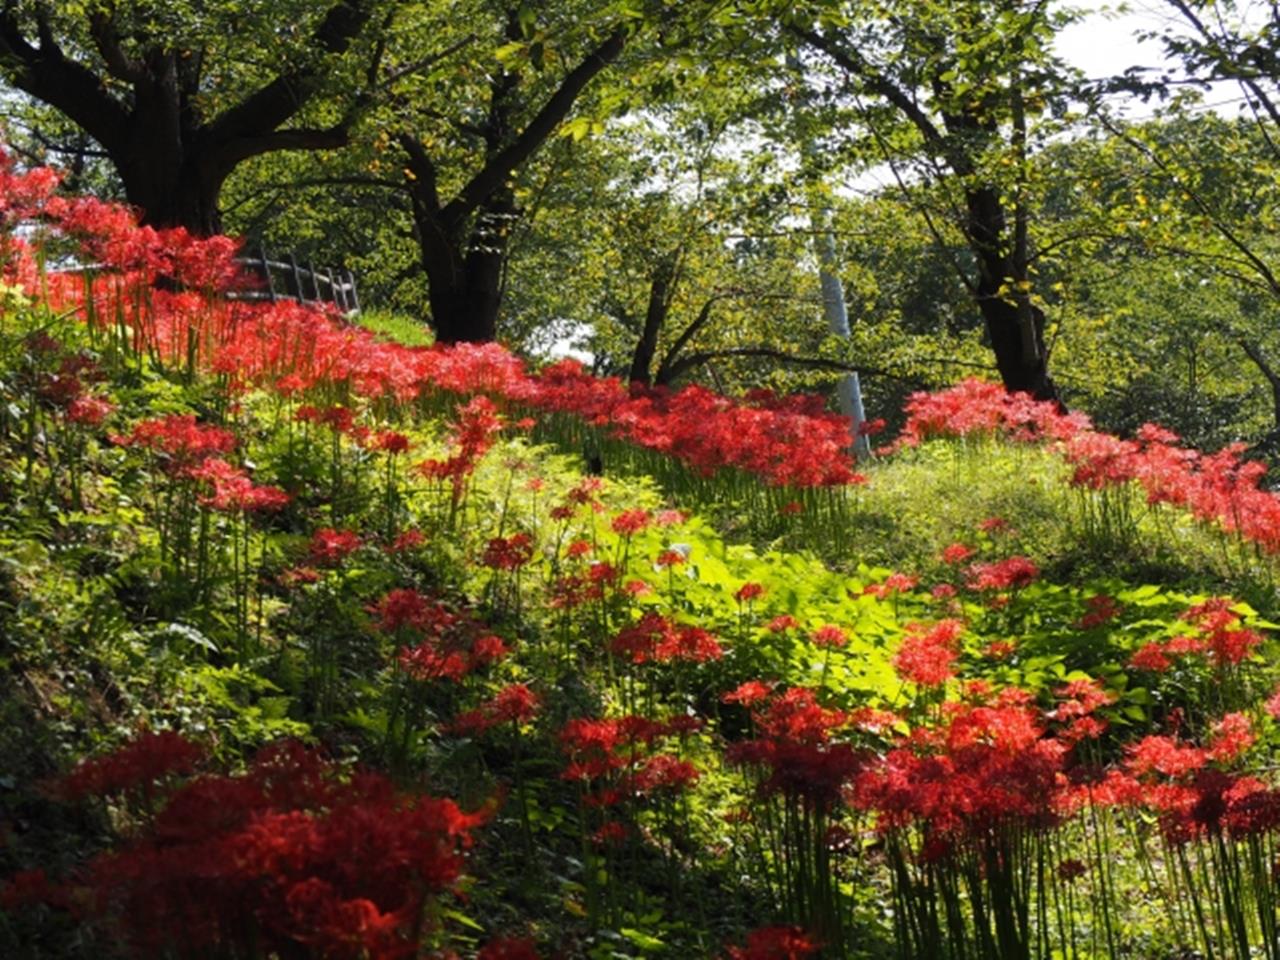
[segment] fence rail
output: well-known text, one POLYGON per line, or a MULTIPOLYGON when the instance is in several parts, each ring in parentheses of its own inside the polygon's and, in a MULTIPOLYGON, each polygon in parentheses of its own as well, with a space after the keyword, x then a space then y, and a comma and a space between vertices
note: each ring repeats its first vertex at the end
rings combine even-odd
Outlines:
POLYGON ((256 254, 237 258, 238 262, 256 275, 262 283, 262 288, 236 292, 235 296, 241 299, 276 301, 283 299, 290 299, 305 303, 314 302, 332 303, 345 313, 359 313, 360 307, 355 277, 349 269, 315 268, 310 261, 300 264, 293 253, 289 253, 286 259, 271 258, 263 246, 258 246, 256 254))

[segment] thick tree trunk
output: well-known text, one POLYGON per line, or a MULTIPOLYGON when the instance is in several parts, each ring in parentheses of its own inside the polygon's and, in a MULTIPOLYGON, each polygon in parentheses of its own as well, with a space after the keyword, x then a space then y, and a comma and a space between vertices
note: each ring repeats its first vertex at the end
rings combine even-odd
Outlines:
POLYGON ((421 261, 428 280, 432 323, 437 341, 443 343, 488 342, 496 339, 506 253, 511 229, 518 214, 511 191, 503 190, 482 207, 468 236, 452 237, 437 217, 425 216, 420 208, 417 212, 421 261))
POLYGON ((139 210, 142 223, 156 227, 183 227, 195 235, 208 236, 222 232, 222 223, 219 204, 220 193, 226 175, 217 170, 182 144, 170 148, 136 152, 127 157, 112 157, 125 188, 127 201, 139 210))
POLYGON ((968 215, 966 234, 977 259, 979 276, 973 290, 996 359, 997 367, 1005 387, 1011 392, 1024 392, 1039 400, 1061 402, 1056 385, 1048 374, 1044 329, 1045 319, 1042 310, 1031 302, 1028 294, 1018 286, 1027 280, 1004 248, 1007 230, 1003 204, 995 188, 983 187, 965 192, 968 215))

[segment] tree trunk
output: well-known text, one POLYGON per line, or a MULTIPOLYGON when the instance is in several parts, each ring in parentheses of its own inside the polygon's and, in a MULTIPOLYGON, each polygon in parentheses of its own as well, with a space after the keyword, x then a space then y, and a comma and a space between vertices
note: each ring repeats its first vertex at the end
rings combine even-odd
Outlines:
POLYGON ((1048 374, 1044 335, 1044 314, 1017 285, 1028 278, 1020 275, 1013 260, 1003 249, 1006 232, 1006 218, 999 194, 993 186, 966 190, 968 217, 965 232, 977 259, 979 275, 974 291, 1004 386, 1011 392, 1026 392, 1036 400, 1060 402, 1056 385, 1048 374))
POLYGON ((502 297, 502 282, 507 248, 514 220, 519 214, 511 191, 505 188, 489 199, 478 213, 468 235, 454 237, 440 219, 420 207, 415 210, 421 259, 428 281, 432 324, 438 343, 481 343, 495 340, 502 297))
POLYGON ((130 157, 112 157, 125 188, 127 202, 139 210, 141 222, 154 227, 183 227, 197 236, 210 236, 221 232, 222 224, 219 203, 220 192, 226 175, 201 158, 191 156, 195 152, 178 143, 161 148, 133 152, 130 157))
POLYGON ((644 326, 634 351, 628 378, 630 382, 649 386, 652 382, 651 370, 661 331, 665 325, 671 303, 672 285, 678 255, 674 252, 663 257, 655 267, 651 282, 644 326))

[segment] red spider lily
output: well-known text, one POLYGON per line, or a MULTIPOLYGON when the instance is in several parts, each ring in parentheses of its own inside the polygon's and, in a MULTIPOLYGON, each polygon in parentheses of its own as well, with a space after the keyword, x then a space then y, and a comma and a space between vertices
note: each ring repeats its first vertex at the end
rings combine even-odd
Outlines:
POLYGON ((416 956, 427 899, 451 888, 460 875, 471 833, 488 815, 462 812, 451 800, 401 793, 386 779, 366 772, 342 780, 338 770, 294 744, 263 751, 243 777, 199 777, 176 791, 152 823, 120 850, 99 855, 70 886, 83 890, 78 899, 104 918, 137 955, 155 956, 181 950, 248 952, 252 948, 290 956, 307 946, 327 956, 394 958, 416 956))
POLYGON ((418 548, 426 542, 426 536, 418 529, 409 529, 398 534, 395 538, 386 548, 389 553, 403 553, 418 548))
POLYGON ((983 655, 991 659, 1000 660, 1004 659, 1012 655, 1016 648, 1010 641, 1002 640, 996 640, 988 644, 983 651, 983 655))
POLYGON ((512 723, 528 723, 536 715, 540 705, 540 698, 524 684, 519 683, 506 686, 491 699, 483 703, 476 709, 459 715, 451 725, 458 732, 479 734, 501 724, 512 723))
POLYGON ((675 627, 658 613, 650 611, 634 624, 624 628, 615 636, 610 645, 612 653, 635 664, 643 664, 656 659, 659 645, 666 642, 675 635, 675 627))
POLYGON ((407 676, 419 681, 427 681, 445 679, 456 682, 461 680, 472 668, 474 664, 461 650, 442 650, 430 644, 422 644, 414 647, 401 648, 397 658, 400 667, 407 676))
POLYGON ((594 547, 590 540, 583 538, 579 538, 570 542, 566 548, 566 556, 571 559, 576 559, 584 556, 593 551, 594 547))
POLYGON ((77 396, 67 407, 67 418, 69 422, 92 427, 100 426, 115 411, 116 406, 109 398, 93 396, 77 396))
POLYGON ((695 626, 676 626, 652 611, 647 613, 636 623, 620 631, 611 642, 610 648, 614 654, 637 664, 677 661, 704 662, 723 657, 723 647, 706 629, 695 626))
POLYGON ((829 810, 840 796, 840 790, 865 766, 867 754, 847 743, 832 742, 832 733, 848 724, 848 714, 819 706, 814 691, 804 688, 790 688, 761 702, 764 708, 753 711, 752 716, 759 735, 756 739, 732 744, 726 753, 728 762, 759 768, 764 772, 758 787, 763 796, 779 793, 790 798, 798 798, 820 811, 829 810))
POLYGON ((1164 645, 1156 641, 1152 641, 1145 644, 1130 657, 1128 664, 1131 668, 1157 673, 1162 673, 1168 670, 1172 663, 1166 652, 1164 645))
POLYGON ((137 423, 127 436, 111 438, 119 445, 142 447, 168 455, 173 461, 175 467, 184 467, 207 457, 232 451, 236 444, 236 436, 231 432, 215 426, 198 424, 194 415, 171 415, 137 423))
POLYGON ((772 694, 772 686, 762 681, 756 680, 749 680, 744 682, 733 690, 722 695, 721 700, 726 703, 737 703, 747 708, 767 699, 772 694))
POLYGON ((477 954, 476 960, 539 960, 539 955, 533 940, 526 938, 500 938, 486 943, 477 954))
POLYGON ((919 584, 919 577, 902 573, 892 573, 882 583, 869 585, 863 589, 863 593, 875 596, 878 599, 883 599, 891 595, 912 590, 919 584))
POLYGON ((1275 719, 1280 720, 1280 689, 1278 689, 1265 701, 1264 708, 1269 715, 1275 719))
POLYGON ((1065 720, 1089 715, 1099 708, 1115 702, 1117 695, 1104 689, 1100 680, 1086 679, 1073 681, 1057 689, 1054 694, 1063 700, 1051 714, 1051 718, 1065 720))
POLYGON ((1208 755, 1211 760, 1220 763, 1225 763, 1237 758, 1256 742, 1256 736, 1253 731, 1251 721, 1247 715, 1237 712, 1225 715, 1214 725, 1208 747, 1208 755))
POLYGON ((668 549, 659 553, 654 562, 658 568, 673 568, 684 564, 688 561, 688 557, 684 552, 674 549, 668 549))
POLYGON ((753 582, 746 582, 734 594, 735 599, 740 603, 748 603, 760 597, 766 592, 766 588, 761 584, 753 582))
POLYGON ((405 453, 412 447, 411 440, 404 434, 396 431, 384 430, 376 432, 372 437, 369 444, 370 449, 381 451, 393 456, 405 453))
POLYGON ((1001 826, 1017 823, 1032 829, 1045 829, 1056 822, 1065 781, 1061 776, 1067 745, 1044 734, 1035 710, 1022 702, 998 702, 992 705, 946 704, 947 725, 939 730, 921 730, 913 733, 856 781, 849 797, 858 807, 878 812, 881 829, 891 829, 916 822, 928 827, 929 835, 940 845, 934 854, 945 857, 953 843, 996 837, 1001 826))
POLYGON ((664 737, 688 732, 686 718, 677 717, 665 722, 632 715, 613 719, 572 718, 562 728, 558 737, 570 761, 560 776, 567 780, 592 780, 637 763, 640 759, 639 750, 664 737))
POLYGON ((770 620, 765 628, 771 632, 780 633, 790 629, 795 629, 800 626, 799 622, 794 616, 787 614, 782 614, 770 620))
POLYGON ((819 647, 830 648, 842 648, 848 645, 849 638, 846 632, 837 625, 827 624, 817 629, 811 636, 812 642, 819 647))
POLYGON ((388 632, 393 632, 404 627, 409 627, 432 636, 439 636, 459 622, 459 617, 443 605, 410 588, 397 588, 390 591, 376 607, 381 629, 388 632))
POLYGON ((646 795, 658 791, 678 792, 689 788, 699 780, 700 773, 694 765, 670 754, 658 754, 648 758, 628 780, 628 787, 637 794, 646 795))
POLYGON ((592 834, 591 841, 598 846, 615 846, 624 842, 628 832, 626 826, 618 821, 607 821, 592 834))
POLYGON ((604 562, 594 562, 588 567, 587 576, 592 583, 602 586, 614 583, 619 575, 619 570, 611 564, 604 562))
POLYGON ((211 457, 188 471, 189 476, 212 486, 212 493, 199 498, 200 504, 221 511, 240 511, 249 512, 277 510, 287 505, 291 499, 286 492, 277 487, 255 484, 244 470, 233 466, 221 458, 211 457))
POLYGON ((1150 735, 1128 748, 1127 770, 1135 776, 1139 777, 1152 773, 1158 773, 1171 778, 1178 778, 1201 769, 1209 760, 1208 754, 1202 749, 1189 745, 1180 744, 1171 737, 1150 735))
POLYGON ((962 563, 971 557, 975 553, 973 549, 962 543, 957 542, 951 544, 944 548, 941 554, 941 559, 943 563, 950 565, 956 565, 962 563))
POLYGON ((603 591, 599 584, 592 583, 581 575, 569 574, 558 578, 552 583, 547 602, 552 609, 565 610, 575 609, 586 603, 603 597, 603 591))
POLYGON ((615 533, 625 536, 631 536, 644 530, 650 523, 652 518, 647 510, 637 508, 624 511, 613 518, 611 522, 611 527, 615 533))
POLYGON ((205 754, 202 747, 171 731, 144 733, 127 744, 104 756, 81 761, 59 784, 57 792, 71 800, 87 796, 102 796, 141 789, 148 793, 158 781, 174 775, 191 773, 205 754))
POLYGON ((744 947, 727 947, 727 960, 802 960, 818 953, 820 945, 799 927, 785 926, 777 926, 757 929, 749 933, 744 947))
POLYGON ((1119 615, 1121 608, 1115 598, 1105 595, 1097 595, 1085 599, 1087 611, 1077 623, 1080 629, 1092 629, 1112 621, 1119 615))
POLYGON ((1023 556, 1014 556, 991 563, 971 564, 967 574, 967 585, 971 590, 986 591, 1016 590, 1026 586, 1039 576, 1039 569, 1030 559, 1023 556))
POLYGON ((327 566, 336 566, 362 545, 361 537, 357 532, 349 530, 339 530, 332 528, 321 528, 314 533, 309 546, 309 557, 313 562, 327 566))
POLYGON ((521 532, 506 538, 496 537, 489 540, 481 560, 485 566, 495 570, 508 571, 517 570, 529 563, 533 556, 534 549, 532 539, 529 534, 521 532))
POLYGON ((893 659, 893 667, 903 679, 924 686, 938 686, 945 683, 953 674, 952 666, 958 654, 959 639, 963 626, 962 621, 947 619, 930 626, 917 623, 907 624, 902 644, 893 659))

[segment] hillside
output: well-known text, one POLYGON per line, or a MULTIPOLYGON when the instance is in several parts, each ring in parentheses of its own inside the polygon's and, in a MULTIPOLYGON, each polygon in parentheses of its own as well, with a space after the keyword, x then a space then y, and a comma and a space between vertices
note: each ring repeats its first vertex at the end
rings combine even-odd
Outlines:
POLYGON ((1280 503, 1239 448, 1200 454, 1154 425, 1125 440, 1092 429, 1087 419, 974 380, 909 401, 905 431, 857 470, 845 455, 846 424, 812 398, 630 389, 566 362, 535 371, 498 346, 409 347, 303 305, 235 300, 234 243, 139 227, 125 211, 90 199, 64 200, 40 171, 0 182, 7 264, 0 300, 0 944, 4 957, 716 957, 1279 958, 1276 617, 1280 503), (55 271, 68 255, 94 270, 55 271))

